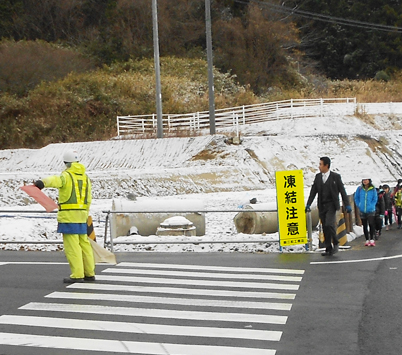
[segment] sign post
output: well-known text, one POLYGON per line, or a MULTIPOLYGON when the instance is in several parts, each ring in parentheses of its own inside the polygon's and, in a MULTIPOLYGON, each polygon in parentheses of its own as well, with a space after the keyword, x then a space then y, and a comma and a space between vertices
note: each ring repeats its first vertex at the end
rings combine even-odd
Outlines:
POLYGON ((277 209, 278 211, 278 227, 280 242, 280 248, 282 251, 282 247, 300 244, 305 244, 308 249, 308 243, 306 223, 306 218, 304 198, 304 187, 303 170, 294 170, 292 171, 276 171, 277 209))

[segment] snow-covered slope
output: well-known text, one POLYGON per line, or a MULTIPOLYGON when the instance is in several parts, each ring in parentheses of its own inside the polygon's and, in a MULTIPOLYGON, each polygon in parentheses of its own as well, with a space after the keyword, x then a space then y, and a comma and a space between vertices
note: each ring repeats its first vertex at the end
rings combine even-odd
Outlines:
MULTIPOLYGON (((29 183, 38 178, 51 174, 59 174, 64 167, 62 157, 64 151, 71 148, 78 149, 93 183, 94 203, 91 211, 96 222, 105 218, 101 211, 111 209, 111 198, 126 198, 129 193, 137 195, 141 199, 196 198, 204 200, 207 209, 216 208, 231 209, 255 196, 259 202, 275 202, 275 171, 300 169, 304 171, 306 193, 318 169, 319 157, 326 155, 332 158, 332 169, 341 174, 349 192, 353 192, 363 176, 369 174, 377 184, 386 182, 392 185, 402 176, 400 147, 402 143, 402 114, 383 115, 339 116, 281 120, 241 128, 241 145, 226 144, 227 138, 234 135, 229 131, 224 135, 140 140, 115 140, 100 142, 53 144, 41 149, 0 150, 0 210, 39 209, 19 188, 25 182, 29 183)), ((19 215, 12 219, 0 217, 0 238, 57 239, 54 220, 29 220, 19 215)), ((206 238, 232 237, 239 238, 233 224, 233 214, 208 214, 206 238)), ((57 191, 45 190, 51 197, 56 198, 57 191)), ((256 246, 264 251, 272 247, 267 243, 266 247, 256 246)), ((101 231, 102 224, 98 223, 96 227, 101 231)), ((209 245, 210 250, 217 250, 209 245)))
POLYGON ((238 145, 231 145, 224 143, 227 137, 223 135, 194 137, 138 140, 115 140, 100 142, 61 144, 53 144, 38 150, 0 150, 0 178, 3 182, 2 201, 14 191, 18 193, 17 187, 24 181, 30 181, 49 174, 57 174, 63 169, 62 154, 66 149, 73 148, 78 150, 90 176, 94 183, 94 193, 97 198, 110 198, 124 195, 131 192, 141 196, 152 196, 229 191, 251 190, 273 188, 275 181, 275 171, 282 170, 303 169, 306 183, 310 184, 317 169, 319 157, 327 154, 332 160, 332 169, 341 173, 346 184, 355 185, 360 179, 361 174, 371 174, 376 181, 393 182, 402 175, 402 171, 399 164, 400 158, 401 134, 400 117, 383 115, 378 115, 362 120, 354 116, 331 118, 324 117, 275 121, 245 127, 241 133, 242 143, 238 145))

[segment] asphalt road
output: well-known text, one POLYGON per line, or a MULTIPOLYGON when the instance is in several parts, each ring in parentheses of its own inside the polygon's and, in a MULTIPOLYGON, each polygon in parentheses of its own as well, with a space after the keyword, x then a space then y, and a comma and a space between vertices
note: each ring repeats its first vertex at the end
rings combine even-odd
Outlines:
MULTIPOLYGON (((300 276, 297 290, 283 292, 294 292, 295 296, 288 311, 276 310, 236 310, 237 313, 287 316, 285 324, 261 324, 204 320, 195 321, 154 318, 149 323, 170 326, 186 326, 217 327, 238 329, 269 330, 282 333, 279 341, 268 341, 245 339, 220 340, 213 344, 225 348, 227 355, 236 353, 234 349, 258 349, 270 349, 260 354, 296 355, 305 354, 334 355, 400 354, 402 346, 401 334, 402 254, 402 231, 394 229, 383 234, 375 247, 364 247, 362 238, 353 241, 349 250, 342 251, 331 257, 323 257, 317 253, 296 254, 184 253, 117 253, 118 263, 158 264, 161 271, 168 271, 170 263, 184 268, 180 272, 192 271, 191 266, 198 265, 194 271, 207 272, 211 266, 233 269, 230 274, 238 273, 237 268, 255 268, 304 271, 300 276)), ((82 313, 66 313, 57 309, 41 311, 23 307, 49 302, 82 304, 82 301, 53 299, 45 297, 55 292, 75 291, 62 283, 62 278, 68 276, 69 271, 63 252, 26 252, 0 251, 0 323, 3 316, 24 316, 82 319, 82 313)), ((50 326, 46 327, 25 326, 5 323, 0 325, 0 333, 29 334, 51 337, 88 338, 95 342, 100 339, 112 341, 117 339, 115 333, 109 332, 98 333, 92 330, 73 331, 50 326)), ((115 351, 66 350, 27 345, 6 345, 0 343, 0 355, 92 354, 111 353, 115 351)), ((142 342, 174 343, 210 345, 208 338, 201 339, 162 334, 152 337, 148 335, 118 334, 119 344, 137 339, 142 342)), ((127 321, 125 315, 97 315, 85 314, 85 319, 107 321, 127 321)), ((117 275, 111 272, 113 268, 120 270, 119 266, 97 265, 98 278, 117 275)), ((169 311, 177 311, 184 309, 200 311, 208 307, 188 306, 168 306, 169 311)), ((89 305, 116 306, 116 302, 112 300, 88 301, 89 305)), ((163 306, 144 304, 134 305, 157 312, 163 306)), ((131 285, 150 285, 158 287, 157 283, 139 279, 131 285)), ((267 290, 261 285, 252 290, 259 292, 267 291, 282 292, 278 290, 267 290)), ((140 323, 149 322, 145 316, 133 318, 140 323)), ((169 277, 160 275, 158 282, 168 282, 169 277)), ((133 304, 126 301, 118 304, 131 308, 133 304)), ((221 307, 221 312, 233 312, 232 308, 221 307)), ((184 282, 190 277, 184 275, 176 277, 184 282)), ((206 298, 209 290, 218 286, 205 286, 206 298)), ((115 288, 113 294, 128 294, 115 288)), ((244 282, 259 282, 258 277, 252 281, 250 275, 250 280, 240 280, 244 282)), ((106 280, 98 280, 96 284, 111 283, 106 280)), ((235 291, 240 289, 231 286, 226 288, 235 291)), ((139 354, 152 353, 138 349, 139 354)), ((223 290, 227 281, 221 280, 223 290)), ((248 301, 262 301, 251 297, 248 301)), ((166 354, 175 352, 164 349, 166 354)), ((224 301, 226 297, 215 297, 224 301)), ((181 294, 176 297, 189 297, 181 294)), ((251 354, 249 350, 242 355, 251 354)), ((161 287, 162 292, 169 290, 161 287)), ((287 282, 277 281, 281 285, 287 282)), ((191 289, 198 286, 186 286, 191 289)))

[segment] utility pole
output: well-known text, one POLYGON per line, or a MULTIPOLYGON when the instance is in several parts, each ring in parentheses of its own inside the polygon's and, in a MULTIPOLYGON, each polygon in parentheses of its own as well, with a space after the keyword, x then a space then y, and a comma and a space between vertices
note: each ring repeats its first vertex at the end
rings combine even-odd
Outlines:
POLYGON ((213 135, 216 133, 215 124, 215 110, 214 87, 213 64, 212 42, 211 17, 210 0, 205 0, 205 7, 206 29, 207 52, 208 72, 209 96, 209 112, 210 134, 213 135))
POLYGON ((157 122, 157 138, 163 138, 163 130, 162 107, 161 83, 160 78, 160 59, 159 50, 158 27, 157 4, 157 0, 152 0, 152 7, 153 29, 154 56, 154 60, 156 83, 156 100, 157 122))

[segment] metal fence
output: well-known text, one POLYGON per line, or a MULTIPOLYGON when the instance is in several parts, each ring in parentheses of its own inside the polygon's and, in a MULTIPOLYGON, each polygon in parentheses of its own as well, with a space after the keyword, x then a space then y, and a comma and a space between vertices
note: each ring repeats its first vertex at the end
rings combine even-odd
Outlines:
MULTIPOLYGON (((114 252, 114 245, 119 244, 209 244, 242 243, 254 243, 279 242, 279 239, 269 240, 260 235, 256 236, 256 238, 252 240, 244 240, 240 241, 235 239, 231 239, 213 240, 200 236, 194 238, 186 237, 186 240, 176 241, 169 240, 169 238, 159 241, 147 241, 145 240, 140 242, 115 240, 112 236, 112 226, 110 222, 110 215, 113 214, 147 213, 166 213, 166 211, 158 211, 154 210, 146 211, 130 211, 103 211, 106 215, 104 239, 104 245, 109 246, 111 251, 114 252), (108 235, 108 229, 110 229, 109 238, 108 235)), ((187 213, 237 213, 241 212, 244 213, 251 212, 249 213, 258 212, 275 212, 278 210, 254 209, 236 209, 230 210, 228 209, 224 210, 218 209, 220 210, 210 210, 184 211, 187 213)), ((168 213, 183 213, 183 210, 169 210, 168 213)), ((311 235, 311 227, 310 229, 309 235, 311 235)))
MULTIPOLYGON (((112 236, 111 230, 110 215, 116 213, 164 213, 167 211, 101 211, 106 215, 104 229, 104 236, 97 236, 104 239, 104 248, 110 247, 109 248, 113 253, 115 244, 191 244, 238 243, 252 243, 279 242, 279 239, 269 240, 260 235, 256 236, 253 240, 243 240, 241 241, 234 239, 211 240, 204 237, 197 237, 194 239, 190 237, 186 237, 186 239, 181 241, 173 241, 169 238, 159 241, 141 241, 140 243, 132 241, 123 241, 115 240, 112 236), (110 228, 110 234, 107 233, 110 228)), ((5 218, 23 214, 25 218, 49 218, 56 219, 57 211, 50 212, 42 211, 10 210, 2 210, 0 213, 0 217, 5 218), (44 213, 48 216, 43 216, 44 213)), ((63 245, 63 239, 51 240, 47 239, 35 240, 0 240, 0 244, 31 244, 46 245, 50 244, 63 245)), ((237 209, 232 210, 217 210, 185 211, 189 213, 215 213, 252 212, 274 212, 277 210, 261 210, 255 209, 251 210, 237 209)), ((184 211, 168 211, 173 212, 181 213, 184 211)), ((311 237, 311 226, 308 233, 311 237)))
MULTIPOLYGON (((33 210, 29 211, 25 210, 0 210, 0 218, 12 218, 24 215, 24 218, 49 219, 54 219, 56 224, 57 211, 48 212, 41 210, 33 210)), ((0 240, 0 244, 44 244, 44 245, 48 244, 52 244, 63 245, 63 239, 52 240, 48 239, 36 240, 26 240, 20 239, 22 240, 0 240)))
MULTIPOLYGON (((325 115, 344 114, 351 115, 355 113, 356 107, 356 98, 322 98, 318 99, 293 99, 267 103, 248 105, 215 110, 216 130, 222 130, 235 127, 237 129, 244 125, 266 122, 274 120, 321 116, 325 115)), ((182 114, 163 114, 163 130, 166 132, 177 131, 201 131, 209 128, 209 111, 203 111, 199 112, 182 114)), ((157 118, 155 113, 150 115, 117 116, 117 130, 118 136, 133 134, 149 134, 156 133, 157 125, 157 118)))

